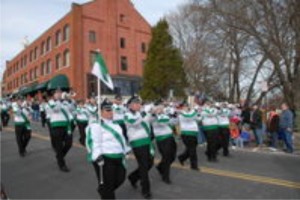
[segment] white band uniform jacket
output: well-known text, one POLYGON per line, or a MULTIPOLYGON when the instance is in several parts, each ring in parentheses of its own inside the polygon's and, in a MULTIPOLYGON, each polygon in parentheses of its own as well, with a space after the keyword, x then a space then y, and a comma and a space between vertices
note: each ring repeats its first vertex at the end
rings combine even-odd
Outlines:
POLYGON ((106 156, 110 158, 123 158, 130 149, 129 148, 126 143, 126 141, 122 133, 122 128, 111 120, 102 119, 102 122, 96 121, 91 122, 86 129, 86 146, 88 153, 88 161, 94 161, 101 155, 106 156), (108 129, 112 129, 114 133, 110 130, 108 129))

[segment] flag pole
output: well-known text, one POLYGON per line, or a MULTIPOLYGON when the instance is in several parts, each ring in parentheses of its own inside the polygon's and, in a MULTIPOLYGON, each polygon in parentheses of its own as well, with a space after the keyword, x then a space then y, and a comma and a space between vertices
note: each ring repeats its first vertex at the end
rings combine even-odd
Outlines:
MULTIPOLYGON (((100 127, 102 127, 101 124, 101 81, 98 77, 97 79, 98 93, 98 97, 97 101, 98 111, 100 127)), ((103 185, 103 167, 104 163, 102 160, 99 167, 100 167, 100 185, 103 185)), ((103 144, 103 134, 100 133, 100 143, 103 144)), ((100 54, 100 50, 99 49, 95 50, 100 54)), ((103 152, 102 149, 102 144, 100 147, 101 149, 101 153, 103 152)))

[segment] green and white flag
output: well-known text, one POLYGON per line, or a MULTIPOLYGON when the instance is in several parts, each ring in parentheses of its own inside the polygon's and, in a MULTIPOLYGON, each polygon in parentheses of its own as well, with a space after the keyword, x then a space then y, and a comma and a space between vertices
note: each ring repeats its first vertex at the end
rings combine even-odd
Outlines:
POLYGON ((93 74, 99 79, 102 80, 105 85, 108 86, 112 91, 114 88, 113 83, 108 71, 107 67, 103 58, 101 54, 101 53, 96 52, 95 62, 93 66, 92 73, 93 74))

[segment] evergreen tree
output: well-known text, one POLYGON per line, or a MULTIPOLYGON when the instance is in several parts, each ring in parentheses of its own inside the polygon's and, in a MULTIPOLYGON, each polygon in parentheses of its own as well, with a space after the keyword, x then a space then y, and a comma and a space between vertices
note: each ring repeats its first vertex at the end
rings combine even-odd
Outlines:
POLYGON ((160 98, 164 98, 168 97, 170 89, 174 89, 174 95, 178 97, 184 97, 184 88, 186 84, 185 74, 182 66, 183 64, 182 58, 178 49, 173 45, 171 36, 168 29, 168 24, 166 20, 163 19, 158 22, 156 26, 152 28, 152 39, 149 45, 149 49, 147 53, 147 59, 145 65, 143 78, 144 78, 142 91, 141 92, 141 98, 148 100, 154 100, 160 98))

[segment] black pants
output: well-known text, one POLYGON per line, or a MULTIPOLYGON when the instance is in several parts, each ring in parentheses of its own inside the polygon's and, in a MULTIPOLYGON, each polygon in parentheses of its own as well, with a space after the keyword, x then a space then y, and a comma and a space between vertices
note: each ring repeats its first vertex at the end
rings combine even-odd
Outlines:
POLYGON ((177 149, 175 141, 173 137, 171 137, 164 140, 157 142, 158 149, 162 157, 160 162, 157 166, 157 167, 161 174, 163 180, 169 180, 170 178, 170 167, 174 160, 175 160, 176 154, 176 149, 177 149))
POLYGON ((119 123, 120 126, 122 130, 123 135, 127 142, 128 142, 127 129, 125 123, 119 123))
POLYGON ((1 114, 1 118, 3 126, 3 127, 7 126, 9 121, 10 117, 7 111, 2 111, 1 114))
POLYGON ((45 111, 42 111, 40 112, 41 118, 42 127, 45 127, 46 123, 46 115, 45 111))
POLYGON ((26 149, 27 146, 31 138, 31 130, 28 130, 25 125, 17 125, 19 126, 15 126, 15 129, 16 139, 19 151, 19 154, 21 154, 25 153, 26 149))
POLYGON ((104 156, 103 175, 103 184, 100 184, 100 178, 101 174, 100 173, 100 169, 99 165, 95 162, 93 162, 93 164, 96 174, 99 186, 97 189, 100 195, 101 199, 115 199, 115 190, 124 182, 126 174, 126 171, 122 163, 122 159, 114 159, 108 158, 104 156))
POLYGON ((215 130, 204 130, 204 133, 206 137, 207 141, 207 147, 206 154, 209 161, 216 160, 217 154, 218 137, 219 131, 218 129, 213 129, 215 130))
POLYGON ((138 164, 138 168, 131 173, 128 177, 129 179, 132 183, 136 183, 139 179, 141 181, 142 193, 145 194, 151 193, 150 192, 150 183, 149 179, 148 172, 151 168, 153 165, 153 157, 150 153, 150 147, 151 146, 147 145, 145 146, 144 146, 133 148, 133 151, 136 158, 138 164))
POLYGON ((178 157, 181 162, 183 162, 190 158, 191 168, 198 168, 198 162, 196 148, 198 143, 197 141, 197 137, 195 136, 185 135, 181 135, 182 139, 185 146, 185 151, 178 157))
POLYGON ((80 137, 79 136, 79 141, 84 147, 85 145, 85 137, 86 139, 85 134, 85 129, 87 126, 87 122, 80 122, 78 121, 77 123, 79 131, 80 137))
POLYGON ((228 156, 229 154, 229 147, 230 133, 229 128, 224 127, 220 127, 222 128, 219 128, 219 135, 217 136, 218 140, 218 146, 217 150, 219 150, 221 147, 223 150, 223 154, 224 156, 228 156))
POLYGON ((65 127, 52 127, 51 130, 52 137, 53 141, 54 149, 55 149, 58 166, 61 167, 65 166, 65 159, 64 159, 66 155, 72 146, 72 134, 69 135, 67 132, 67 128, 65 127))
POLYGON ((52 134, 51 127, 49 119, 46 119, 46 124, 48 128, 49 134, 51 145, 51 146, 53 149, 54 150, 55 150, 53 137, 52 134))

